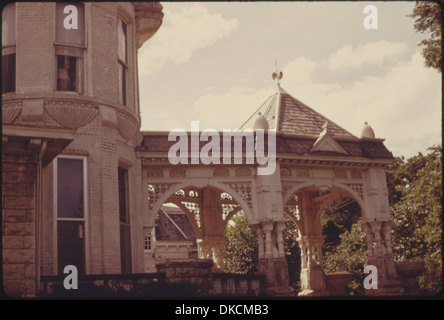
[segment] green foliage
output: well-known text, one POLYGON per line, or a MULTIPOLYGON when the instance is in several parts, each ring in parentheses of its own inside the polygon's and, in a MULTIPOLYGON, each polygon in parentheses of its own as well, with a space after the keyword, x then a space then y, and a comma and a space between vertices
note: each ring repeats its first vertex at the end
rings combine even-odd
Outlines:
POLYGON ((395 190, 400 197, 391 205, 393 226, 391 235, 395 260, 400 261, 412 261, 423 260, 426 264, 426 272, 418 278, 422 288, 431 293, 435 293, 441 290, 442 260, 442 146, 429 147, 430 153, 424 156, 420 153, 404 162, 395 164, 386 171, 390 188, 395 190))
POLYGON ((413 13, 409 17, 415 18, 414 27, 416 31, 422 33, 426 32, 430 34, 430 38, 422 40, 419 44, 419 46, 424 46, 422 53, 425 59, 425 65, 436 69, 440 72, 442 72, 442 48, 441 39, 442 35, 441 22, 441 8, 437 3, 426 1, 417 1, 414 8, 413 13))
POLYGON ((321 217, 321 224, 323 235, 327 236, 325 237, 325 243, 329 245, 332 244, 338 244, 340 241, 340 235, 347 231, 351 231, 352 225, 358 222, 361 216, 361 211, 359 206, 356 202, 352 202, 337 210, 335 203, 330 204, 324 211, 321 217))
POLYGON ((233 225, 228 224, 225 231, 226 242, 225 246, 224 257, 225 270, 228 272, 235 273, 248 274, 256 272, 258 261, 258 253, 257 236, 255 232, 248 224, 244 215, 236 215, 231 219, 233 225))
POLYGON ((340 235, 340 245, 325 246, 323 254, 324 271, 327 273, 331 273, 341 271, 345 271, 353 273, 353 279, 348 288, 351 295, 364 295, 363 282, 364 276, 363 270, 367 262, 367 247, 365 243, 365 233, 362 231, 359 219, 351 228, 340 235))
POLYGON ((296 240, 298 233, 296 225, 292 220, 285 215, 286 219, 287 219, 283 233, 284 247, 288 268, 290 285, 298 289, 300 288, 301 257, 301 253, 300 248, 296 240))

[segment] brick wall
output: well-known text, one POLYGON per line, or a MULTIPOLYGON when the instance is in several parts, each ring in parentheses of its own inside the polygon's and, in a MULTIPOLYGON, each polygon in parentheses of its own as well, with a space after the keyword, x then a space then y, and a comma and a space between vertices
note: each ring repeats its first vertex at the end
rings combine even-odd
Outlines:
POLYGON ((16 9, 17 13, 17 82, 16 86, 19 93, 24 93, 46 91, 52 91, 54 83, 54 60, 53 37, 48 35, 53 35, 54 14, 53 16, 54 3, 44 3, 40 2, 36 3, 26 2, 28 3, 17 3, 16 9))
POLYGON ((3 154, 2 169, 2 219, 3 287, 6 294, 14 297, 23 296, 21 297, 33 296, 35 292, 35 220, 36 199, 35 197, 37 160, 35 155, 3 154))

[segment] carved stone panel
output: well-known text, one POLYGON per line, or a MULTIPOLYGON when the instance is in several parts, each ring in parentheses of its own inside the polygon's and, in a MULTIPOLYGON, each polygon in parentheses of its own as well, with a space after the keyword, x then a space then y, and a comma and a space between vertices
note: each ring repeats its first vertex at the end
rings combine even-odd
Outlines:
POLYGON ((291 169, 287 168, 282 168, 280 169, 281 175, 282 176, 291 176, 291 169))
POLYGON ((352 170, 351 175, 352 178, 355 179, 362 179, 362 171, 360 170, 352 170))
POLYGON ((55 120, 63 126, 72 129, 76 129, 88 123, 94 119, 98 113, 98 110, 94 104, 89 103, 81 101, 55 101, 51 100, 45 102, 45 108, 48 114, 55 120))
POLYGON ((237 168, 235 171, 235 175, 238 176, 251 176, 251 170, 248 168, 237 168))
POLYGON ((164 177, 163 170, 159 168, 148 168, 147 170, 146 168, 145 175, 147 177, 164 177))
POLYGON ((186 177, 186 172, 184 168, 172 168, 174 169, 170 169, 169 173, 170 177, 186 177))
POLYGON ((229 175, 229 169, 225 168, 215 168, 213 171, 213 176, 218 177, 228 177, 229 175))
POLYGON ((308 177, 309 175, 309 169, 307 168, 298 168, 297 167, 296 172, 297 177, 308 177))
POLYGON ((335 170, 334 173, 335 178, 337 178, 341 179, 346 178, 346 172, 345 170, 337 169, 339 170, 335 170))

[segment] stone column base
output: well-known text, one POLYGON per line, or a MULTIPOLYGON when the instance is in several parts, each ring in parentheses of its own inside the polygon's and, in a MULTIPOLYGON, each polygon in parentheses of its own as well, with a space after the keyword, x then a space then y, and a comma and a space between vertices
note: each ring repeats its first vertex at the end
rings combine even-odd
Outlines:
POLYGON ((301 271, 301 287, 303 292, 307 291, 320 292, 326 291, 325 275, 321 267, 317 266, 309 269, 304 267, 301 271))

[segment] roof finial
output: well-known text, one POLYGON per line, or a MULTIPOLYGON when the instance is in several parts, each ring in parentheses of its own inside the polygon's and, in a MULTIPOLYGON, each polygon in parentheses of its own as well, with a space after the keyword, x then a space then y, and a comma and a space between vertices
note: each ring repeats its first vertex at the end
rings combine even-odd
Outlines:
POLYGON ((276 57, 275 59, 276 73, 275 71, 272 75, 273 80, 277 80, 276 81, 278 88, 280 88, 280 85, 279 80, 282 79, 283 75, 283 73, 278 71, 277 62, 276 57))

